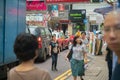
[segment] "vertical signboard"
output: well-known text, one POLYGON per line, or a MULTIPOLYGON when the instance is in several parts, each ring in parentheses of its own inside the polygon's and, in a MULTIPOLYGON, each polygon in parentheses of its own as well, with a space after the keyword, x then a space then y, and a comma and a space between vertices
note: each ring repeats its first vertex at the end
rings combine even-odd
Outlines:
POLYGON ((65 8, 64 4, 59 4, 58 7, 59 5, 58 10, 60 11, 64 11, 65 9, 65 8))
POLYGON ((51 14, 52 12, 52 17, 58 17, 58 5, 52 5, 52 9, 51 14))

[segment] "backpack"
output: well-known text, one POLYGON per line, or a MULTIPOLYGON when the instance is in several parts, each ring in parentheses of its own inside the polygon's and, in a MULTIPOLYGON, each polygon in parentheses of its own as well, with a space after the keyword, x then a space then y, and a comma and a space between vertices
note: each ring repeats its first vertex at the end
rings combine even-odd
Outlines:
POLYGON ((53 49, 54 54, 55 53, 58 53, 58 49, 56 45, 53 49))
POLYGON ((57 43, 54 43, 53 50, 54 53, 58 53, 58 47, 57 43))

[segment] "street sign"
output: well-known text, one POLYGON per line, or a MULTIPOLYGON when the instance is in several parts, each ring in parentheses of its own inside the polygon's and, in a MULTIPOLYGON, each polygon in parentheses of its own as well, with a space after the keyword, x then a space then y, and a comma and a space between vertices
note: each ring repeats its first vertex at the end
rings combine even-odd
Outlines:
POLYGON ((71 10, 69 13, 69 20, 71 20, 71 22, 83 22, 86 17, 86 10, 84 9, 80 9, 82 10, 71 10))

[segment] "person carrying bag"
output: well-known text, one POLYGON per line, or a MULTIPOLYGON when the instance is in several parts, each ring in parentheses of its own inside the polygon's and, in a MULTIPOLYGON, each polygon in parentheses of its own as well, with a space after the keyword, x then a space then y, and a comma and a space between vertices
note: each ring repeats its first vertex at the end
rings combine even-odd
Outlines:
POLYGON ((68 53, 66 56, 66 59, 70 61, 72 74, 73 76, 73 80, 77 80, 77 76, 80 76, 80 79, 83 80, 84 80, 82 76, 83 76, 85 72, 84 65, 84 59, 86 52, 86 50, 84 49, 86 49, 84 45, 82 44, 82 40, 79 36, 75 36, 73 42, 73 44, 68 53))

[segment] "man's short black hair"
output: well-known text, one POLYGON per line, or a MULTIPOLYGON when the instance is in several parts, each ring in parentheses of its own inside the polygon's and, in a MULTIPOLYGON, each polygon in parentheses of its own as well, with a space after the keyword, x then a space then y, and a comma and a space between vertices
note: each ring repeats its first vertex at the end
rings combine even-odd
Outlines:
POLYGON ((34 58, 35 56, 35 52, 38 48, 38 46, 37 37, 31 34, 27 33, 22 33, 18 35, 15 41, 14 46, 14 51, 18 59, 22 61, 28 61, 34 58))

